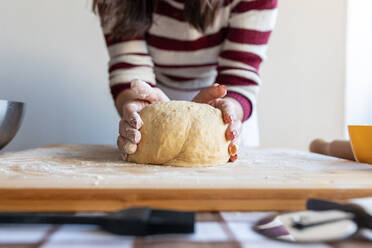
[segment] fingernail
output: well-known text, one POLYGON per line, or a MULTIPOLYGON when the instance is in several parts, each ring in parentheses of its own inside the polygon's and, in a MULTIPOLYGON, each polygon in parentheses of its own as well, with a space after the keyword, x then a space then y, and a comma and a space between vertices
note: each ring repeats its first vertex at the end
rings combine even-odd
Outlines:
POLYGON ((233 162, 237 160, 238 157, 236 153, 235 155, 231 156, 230 157, 229 162, 233 162))
POLYGON ((221 85, 217 83, 216 83, 215 83, 212 85, 217 87, 221 85))
POLYGON ((236 155, 238 151, 238 146, 235 144, 231 145, 229 147, 229 154, 232 155, 236 155))

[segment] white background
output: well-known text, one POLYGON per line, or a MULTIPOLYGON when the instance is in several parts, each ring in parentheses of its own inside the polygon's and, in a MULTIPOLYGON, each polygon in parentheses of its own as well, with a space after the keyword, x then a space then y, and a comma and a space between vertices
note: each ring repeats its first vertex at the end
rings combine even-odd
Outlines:
POLYGON ((347 58, 346 62, 347 68, 346 109, 346 119, 348 124, 372 124, 372 41, 372 17, 371 13, 372 7, 372 0, 349 0, 348 5, 347 42, 347 58))
MULTIPOLYGON (((109 91, 106 72, 108 59, 101 31, 96 17, 91 14, 89 0, 0 0, 2 12, 0 16, 0 98, 27 102, 26 115, 21 129, 16 137, 6 150, 17 150, 52 143, 92 143, 115 144, 118 120, 109 91)), ((372 105, 368 97, 371 81, 370 65, 365 64, 371 56, 371 49, 366 60, 359 60, 365 53, 355 51, 351 46, 359 43, 366 31, 349 40, 346 30, 350 28, 351 23, 347 24, 348 16, 361 17, 357 13, 353 15, 347 10, 346 0, 279 0, 280 9, 278 23, 271 40, 268 59, 261 70, 263 81, 259 103, 259 111, 261 142, 264 147, 286 147, 306 149, 311 140, 318 137, 329 139, 343 138, 346 121, 364 124, 372 122, 371 118, 367 113, 366 101, 369 101, 369 111, 372 105), (348 65, 348 80, 365 87, 351 90, 352 85, 346 84, 346 65, 348 65), (366 71, 361 74, 359 66, 353 65, 356 60, 363 64, 366 71), (346 54, 351 59, 346 62, 346 54), (364 98, 359 95, 362 91, 364 98)), ((370 0, 357 0, 352 2, 367 2, 370 0)))

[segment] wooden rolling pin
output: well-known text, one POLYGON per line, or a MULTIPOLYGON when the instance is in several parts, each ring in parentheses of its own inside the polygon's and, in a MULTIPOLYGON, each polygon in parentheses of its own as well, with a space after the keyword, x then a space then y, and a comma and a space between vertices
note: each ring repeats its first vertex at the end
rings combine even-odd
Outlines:
POLYGON ((321 139, 315 139, 310 145, 310 152, 312 152, 336 157, 355 161, 355 160, 351 145, 349 141, 340 140, 336 140, 332 142, 327 142, 321 139))

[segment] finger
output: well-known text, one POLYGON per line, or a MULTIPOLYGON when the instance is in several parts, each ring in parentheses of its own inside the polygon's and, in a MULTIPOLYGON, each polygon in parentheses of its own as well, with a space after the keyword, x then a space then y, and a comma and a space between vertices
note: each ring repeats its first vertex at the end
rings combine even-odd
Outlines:
POLYGON ((231 141, 239 137, 241 130, 241 126, 242 126, 240 121, 234 121, 230 124, 229 124, 226 130, 225 136, 227 140, 231 140, 231 141))
POLYGON ((127 139, 124 139, 124 152, 129 155, 132 154, 134 154, 135 153, 137 149, 137 145, 131 142, 127 139))
POLYGON ((117 140, 117 145, 122 155, 123 154, 126 158, 128 154, 132 154, 136 151, 137 145, 133 144, 128 140, 120 136, 119 136, 117 140))
POLYGON ((128 155, 126 154, 121 153, 121 157, 123 161, 127 161, 128 159, 128 155))
POLYGON ((229 162, 233 162, 238 159, 239 143, 240 139, 239 136, 241 132, 242 126, 240 121, 235 121, 229 125, 226 132, 226 136, 230 135, 228 134, 234 134, 230 137, 231 139, 231 141, 228 148, 228 152, 230 156, 229 162))
POLYGON ((141 118, 139 114, 137 113, 139 112, 150 103, 138 100, 136 100, 124 104, 123 107, 123 116, 122 116, 125 121, 129 123, 129 125, 133 127, 134 128, 139 129, 142 125, 143 123, 141 118))
POLYGON ((121 150, 123 154, 132 154, 136 152, 137 146, 138 145, 134 144, 127 139, 124 138, 120 136, 118 138, 118 146, 120 150, 121 150))
POLYGON ((203 103, 207 103, 212 100, 219 98, 221 98, 225 96, 227 92, 227 89, 225 85, 224 85, 215 84, 210 87, 203 89, 199 92, 197 96, 194 97, 193 102, 203 103))
POLYGON ((135 79, 131 81, 131 89, 135 94, 137 99, 147 101, 151 103, 161 101, 169 101, 169 98, 159 89, 151 87, 149 84, 143 81, 138 79, 135 79))
POLYGON ((126 120, 130 126, 131 126, 136 129, 140 129, 142 127, 143 123, 143 122, 140 116, 137 112, 134 112, 130 115, 129 115, 127 120, 126 120))
POLYGON ((151 86, 145 82, 141 80, 137 79, 135 79, 131 81, 131 85, 130 86, 131 90, 135 93, 136 97, 141 100, 145 100, 151 96, 153 91, 151 86))
POLYGON ((120 152, 122 158, 125 162, 127 159, 127 155, 124 150, 124 140, 123 138, 119 136, 117 139, 117 146, 120 152))
POLYGON ((132 143, 137 144, 139 143, 141 138, 141 134, 139 130, 132 127, 125 121, 123 120, 121 120, 119 126, 119 133, 121 137, 126 138, 132 142, 132 143))
POLYGON ((237 154, 235 155, 230 156, 229 161, 229 162, 233 162, 237 160, 238 156, 237 154))
POLYGON ((220 109, 222 113, 222 117, 225 124, 228 124, 237 119, 237 118, 235 115, 234 107, 233 107, 232 103, 223 99, 217 99, 210 101, 209 104, 214 107, 220 109))
POLYGON ((166 94, 161 90, 158 88, 153 88, 153 89, 156 94, 158 102, 159 101, 168 101, 170 100, 166 94))

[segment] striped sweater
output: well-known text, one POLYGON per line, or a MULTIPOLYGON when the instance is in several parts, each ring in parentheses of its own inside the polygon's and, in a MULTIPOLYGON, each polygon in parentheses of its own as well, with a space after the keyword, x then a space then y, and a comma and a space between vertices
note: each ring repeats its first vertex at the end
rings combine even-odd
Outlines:
POLYGON ((217 83, 226 85, 228 90, 227 96, 234 98, 242 105, 244 112, 244 120, 248 119, 254 109, 260 82, 258 70, 261 63, 265 58, 268 40, 275 23, 277 12, 277 0, 225 0, 222 8, 217 12, 215 22, 203 34, 191 26, 185 20, 183 13, 183 2, 188 0, 160 0, 153 14, 153 24, 144 36, 128 40, 113 38, 111 32, 115 20, 102 26, 105 36, 110 58, 109 66, 110 84, 111 91, 114 98, 122 91, 130 87, 130 81, 134 79, 140 79, 154 86, 158 83, 170 88, 182 90, 198 90, 217 83))

